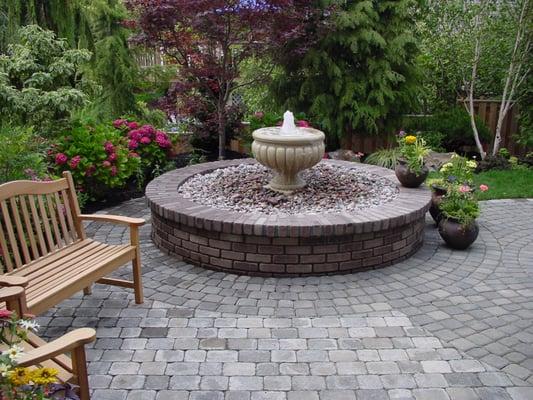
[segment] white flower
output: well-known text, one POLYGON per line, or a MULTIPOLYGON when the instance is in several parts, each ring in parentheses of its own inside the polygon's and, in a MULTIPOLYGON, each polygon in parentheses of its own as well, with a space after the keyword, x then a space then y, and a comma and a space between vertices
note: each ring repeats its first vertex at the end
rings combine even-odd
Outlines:
POLYGON ((3 355, 7 355, 11 361, 17 361, 23 354, 23 348, 17 345, 14 345, 2 353, 3 355))
POLYGON ((0 376, 5 377, 9 371, 9 365, 5 364, 1 363, 3 364, 0 364, 0 376))
POLYGON ((32 320, 20 320, 18 323, 23 329, 28 330, 32 330, 35 332, 37 332, 39 328, 39 324, 36 321, 32 320))

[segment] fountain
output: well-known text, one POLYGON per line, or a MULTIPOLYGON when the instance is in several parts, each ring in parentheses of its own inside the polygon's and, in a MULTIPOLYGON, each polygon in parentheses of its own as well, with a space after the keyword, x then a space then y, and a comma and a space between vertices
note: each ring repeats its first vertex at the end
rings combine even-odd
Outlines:
POLYGON ((300 176, 300 172, 317 164, 323 157, 325 149, 324 141, 325 137, 324 132, 311 128, 300 128, 296 127, 293 114, 288 110, 284 115, 283 125, 279 127, 269 127, 260 129, 253 132, 254 141, 252 145, 252 151, 256 160, 263 165, 275 171, 275 175, 267 186, 275 191, 284 192, 291 192, 304 187, 306 183, 300 176))
POLYGON ((188 262, 205 268, 239 274, 266 276, 299 276, 346 273, 390 265, 413 255, 422 246, 425 215, 430 205, 430 191, 426 188, 411 189, 399 186, 394 171, 366 164, 335 160, 321 160, 324 153, 324 134, 316 129, 296 127, 292 113, 286 112, 282 127, 263 128, 253 132, 254 142, 252 146, 255 159, 219 161, 194 165, 169 172, 153 180, 146 189, 146 196, 152 212, 152 239, 159 248, 188 262))

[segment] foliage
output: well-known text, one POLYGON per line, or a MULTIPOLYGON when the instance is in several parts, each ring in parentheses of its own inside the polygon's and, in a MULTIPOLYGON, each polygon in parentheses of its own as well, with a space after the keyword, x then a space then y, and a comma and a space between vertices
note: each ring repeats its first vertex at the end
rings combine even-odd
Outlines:
MULTIPOLYGON (((0 313, 0 343, 8 346, 7 350, 1 353, 0 358, 0 398, 7 400, 37 400, 56 399, 59 392, 68 391, 66 386, 58 383, 57 376, 59 372, 55 369, 44 367, 35 368, 19 367, 18 362, 25 352, 20 342, 27 340, 28 332, 37 330, 39 326, 35 321, 26 318, 20 319, 10 311, 3 309, 0 313)), ((61 398, 68 400, 79 399, 74 393, 61 393, 61 398)))
POLYGON ((52 169, 57 175, 66 170, 71 172, 78 190, 87 194, 91 200, 102 198, 110 188, 123 188, 129 180, 139 175, 141 161, 138 155, 129 151, 126 140, 121 132, 111 126, 103 125, 91 126, 75 124, 52 148, 48 155, 52 169))
POLYGON ((0 127, 0 143, 2 143, 2 149, 0 152, 0 183, 28 178, 28 171, 33 176, 43 176, 46 171, 46 166, 44 162, 44 156, 42 139, 34 133, 31 128, 21 127, 12 127, 7 125, 0 127))
POLYGON ((351 131, 365 133, 380 133, 392 128, 403 113, 408 111, 417 98, 418 81, 416 67, 417 44, 413 30, 418 0, 382 1, 359 1, 329 0, 324 3, 334 7, 328 22, 328 28, 319 33, 319 40, 301 57, 284 57, 279 61, 284 73, 278 75, 273 84, 273 92, 280 103, 291 109, 306 111, 328 133, 340 137, 351 131))
POLYGON ((128 139, 128 147, 131 152, 130 155, 137 155, 140 157, 143 174, 149 180, 168 169, 168 156, 173 144, 165 132, 156 129, 151 125, 145 125, 141 126, 137 122, 120 119, 113 122, 113 126, 122 132, 128 139))
POLYGON ((474 191, 470 186, 464 185, 455 185, 447 187, 447 193, 443 196, 439 207, 445 218, 456 220, 459 223, 464 226, 468 226, 473 223, 475 219, 479 216, 479 205, 474 191))
POLYGON ((74 50, 68 49, 66 41, 56 38, 53 32, 44 30, 36 25, 29 25, 19 29, 20 44, 8 45, 7 55, 0 55, 0 112, 2 116, 1 124, 8 123, 26 125, 33 125, 41 131, 50 132, 57 128, 56 124, 68 119, 72 110, 83 105, 87 98, 87 93, 83 87, 83 83, 79 76, 81 65, 89 60, 91 54, 85 50, 74 50))
POLYGON ((52 30, 61 38, 65 40, 70 49, 87 49, 93 54, 91 61, 83 71, 97 82, 101 91, 92 99, 96 101, 91 105, 90 112, 99 118, 113 117, 131 112, 136 110, 133 94, 136 66, 126 41, 129 30, 122 25, 122 20, 126 17, 124 5, 118 0, 62 0, 8 0, 0 3, 0 14, 6 17, 6 25, 0 23, 0 52, 5 51, 8 44, 16 43, 18 39, 17 30, 22 26, 35 23, 45 29, 52 30))
POLYGON ((424 140, 428 148, 436 152, 444 152, 447 150, 443 147, 443 143, 445 136, 442 132, 434 131, 426 131, 422 132, 416 132, 417 136, 424 140))
POLYGON ((401 156, 401 159, 405 160, 409 169, 417 175, 421 174, 425 158, 429 152, 429 150, 424 139, 413 135, 406 135, 404 134, 398 137, 399 152, 401 156))
POLYGON ((474 173, 478 165, 477 161, 469 160, 465 157, 454 154, 449 162, 444 164, 439 171, 442 177, 444 184, 449 184, 472 185, 474 173))
MULTIPOLYGON (((469 117, 467 112, 461 107, 456 106, 448 110, 438 112, 433 115, 425 117, 409 117, 404 119, 404 129, 407 131, 421 132, 422 137, 428 132, 435 133, 443 134, 442 145, 447 151, 459 151, 462 146, 469 146, 475 144, 471 132, 471 126, 469 117)), ((485 141, 489 141, 493 135, 480 118, 476 118, 476 122, 480 136, 485 141)))
POLYGON ((249 1, 231 0, 175 0, 170 3, 164 2, 147 2, 143 0, 130 0, 126 3, 138 17, 137 24, 141 30, 137 42, 151 48, 160 48, 168 58, 179 66, 179 79, 167 97, 166 108, 170 114, 177 112, 180 116, 192 116, 200 122, 206 121, 210 124, 215 124, 219 142, 219 157, 224 158, 227 127, 227 120, 231 117, 227 106, 233 92, 240 87, 255 84, 259 78, 256 74, 251 81, 239 80, 241 64, 252 56, 259 54, 265 54, 281 47, 294 36, 302 36, 305 32, 301 29, 312 9, 307 10, 311 0, 286 1, 272 0, 249 1), (200 118, 194 111, 203 114, 200 118))
POLYGON ((508 158, 499 154, 495 156, 489 155, 483 160, 479 162, 476 172, 482 172, 492 170, 502 170, 511 169, 511 164, 508 158))
POLYGON ((395 148, 381 149, 376 151, 372 153, 365 159, 365 163, 375 165, 386 168, 390 169, 394 169, 397 163, 401 156, 400 151, 398 147, 393 147, 395 148))

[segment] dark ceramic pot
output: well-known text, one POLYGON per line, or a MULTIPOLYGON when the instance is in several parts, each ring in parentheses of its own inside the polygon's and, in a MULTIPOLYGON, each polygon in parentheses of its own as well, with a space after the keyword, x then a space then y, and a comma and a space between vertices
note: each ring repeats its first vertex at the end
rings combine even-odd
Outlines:
POLYGON ((420 174, 417 174, 410 169, 407 164, 404 160, 399 160, 396 166, 395 171, 396 175, 402 186, 410 188, 416 188, 420 186, 424 182, 428 175, 429 169, 424 165, 420 174))
POLYGON ((467 226, 461 225, 457 220, 442 218, 439 224, 439 233, 448 246, 454 249, 461 250, 467 249, 477 239, 479 232, 479 227, 476 221, 467 226))
POLYGON ((442 218, 442 213, 439 207, 443 197, 447 192, 446 188, 435 185, 431 185, 432 192, 431 205, 429 210, 430 214, 436 223, 437 226, 442 218))

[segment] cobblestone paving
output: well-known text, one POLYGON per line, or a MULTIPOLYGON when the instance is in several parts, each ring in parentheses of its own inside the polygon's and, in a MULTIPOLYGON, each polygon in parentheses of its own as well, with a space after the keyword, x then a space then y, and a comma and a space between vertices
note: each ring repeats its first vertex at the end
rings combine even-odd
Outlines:
MULTIPOLYGON (((95 399, 257 400, 432 399, 533 399, 533 229, 530 222, 533 215, 533 200, 518 201, 493 201, 483 203, 480 238, 469 251, 452 251, 442 244, 435 229, 428 219, 423 248, 409 260, 384 269, 348 275, 281 279, 236 276, 201 269, 184 263, 164 254, 151 244, 149 224, 141 229, 146 303, 140 306, 134 304, 132 293, 124 289, 97 285, 92 295, 70 299, 40 318, 47 336, 55 337, 76 326, 97 326, 97 343, 89 350, 91 381, 95 399)), ((99 240, 115 243, 127 240, 125 228, 92 223, 87 230, 99 240)), ((107 211, 130 216, 150 216, 143 199, 136 199, 107 211)))

